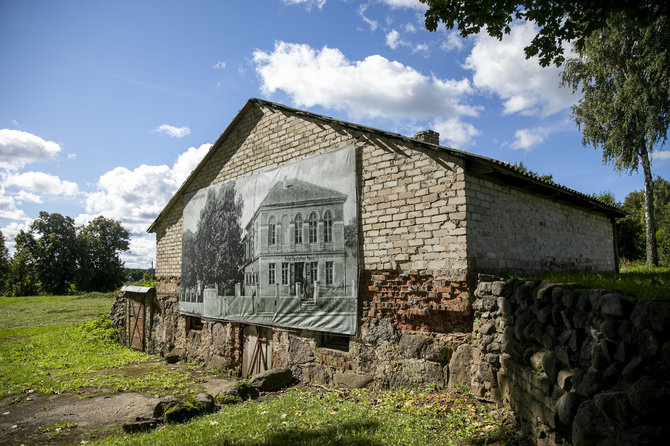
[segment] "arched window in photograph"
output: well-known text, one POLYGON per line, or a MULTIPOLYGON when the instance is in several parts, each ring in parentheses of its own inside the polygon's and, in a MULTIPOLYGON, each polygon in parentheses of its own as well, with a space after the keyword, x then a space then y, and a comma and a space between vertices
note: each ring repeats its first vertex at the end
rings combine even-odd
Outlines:
POLYGON ((316 212, 312 212, 309 216, 308 225, 309 239, 309 243, 315 243, 317 242, 317 238, 318 218, 316 212))
POLYGON ((268 245, 275 245, 276 241, 276 228, 275 221, 274 217, 270 217, 268 223, 268 245))
POLYGON ((302 233, 303 229, 303 222, 301 214, 297 214, 294 221, 294 227, 295 225, 294 234, 294 243, 297 244, 302 244, 303 242, 303 237, 302 233))
POLYGON ((323 220, 324 220, 324 243, 332 243, 333 229, 333 219, 332 214, 330 210, 325 212, 323 220))

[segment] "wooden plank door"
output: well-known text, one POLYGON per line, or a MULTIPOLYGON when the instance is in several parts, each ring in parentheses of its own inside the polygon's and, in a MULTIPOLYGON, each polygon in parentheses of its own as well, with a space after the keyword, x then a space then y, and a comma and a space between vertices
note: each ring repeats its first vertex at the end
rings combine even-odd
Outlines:
POLYGON ((129 336, 128 336, 130 347, 139 350, 144 350, 145 332, 145 305, 143 300, 128 299, 129 317, 129 336))

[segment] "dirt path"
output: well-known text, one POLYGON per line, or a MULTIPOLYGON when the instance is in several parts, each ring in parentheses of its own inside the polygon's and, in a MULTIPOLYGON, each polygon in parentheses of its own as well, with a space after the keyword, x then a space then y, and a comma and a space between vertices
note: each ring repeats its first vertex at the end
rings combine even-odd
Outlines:
MULTIPOLYGON (((150 417, 160 397, 145 395, 133 392, 103 392, 98 391, 94 393, 51 395, 29 395, 21 401, 12 404, 13 397, 0 400, 0 445, 37 445, 78 444, 110 435, 121 431, 123 424, 135 420, 135 417, 150 417)), ((213 375, 203 375, 204 381, 197 384, 206 392, 214 396, 222 390, 234 383, 232 380, 213 375)))

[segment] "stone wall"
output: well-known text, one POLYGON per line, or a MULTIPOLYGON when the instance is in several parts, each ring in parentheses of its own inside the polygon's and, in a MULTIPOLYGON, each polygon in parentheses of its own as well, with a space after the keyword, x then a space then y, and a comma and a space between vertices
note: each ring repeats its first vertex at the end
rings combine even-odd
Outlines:
POLYGON ((452 357, 452 373, 461 375, 461 384, 471 385, 475 395, 504 403, 516 412, 530 436, 539 444, 593 445, 597 444, 646 445, 665 443, 670 430, 664 415, 670 402, 670 302, 631 300, 618 293, 605 290, 587 290, 547 282, 511 280, 507 281, 480 281, 475 294, 475 321, 471 345, 462 345, 452 357))
POLYGON ((550 271, 615 271, 617 267, 613 239, 613 226, 611 221, 602 214, 579 208, 528 192, 491 181, 466 175, 466 190, 468 221, 468 254, 479 272, 532 273, 550 271))

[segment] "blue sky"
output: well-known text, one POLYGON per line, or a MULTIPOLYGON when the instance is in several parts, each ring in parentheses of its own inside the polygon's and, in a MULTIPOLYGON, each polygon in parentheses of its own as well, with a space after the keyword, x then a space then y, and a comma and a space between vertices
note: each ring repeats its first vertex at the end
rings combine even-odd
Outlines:
MULTIPOLYGON (((443 28, 430 34, 423 25, 423 6, 415 0, 374 0, 359 2, 338 0, 192 1, 45 1, 3 0, 0 6, 0 227, 11 250, 16 232, 27 228, 41 210, 69 215, 80 225, 99 215, 119 220, 132 232, 131 251, 122 256, 129 267, 149 267, 155 255, 155 238, 145 230, 249 97, 256 97, 409 136, 429 127, 441 133, 441 144, 512 163, 520 161, 540 174, 551 173, 559 183, 585 193, 611 191, 621 202, 628 192, 644 188, 641 174, 619 175, 601 161, 601 152, 582 146, 580 133, 570 118, 570 106, 580 98, 559 87, 558 71, 524 59, 523 48, 533 36, 533 25, 518 22, 501 43, 483 34, 465 39, 443 28)), ((652 161, 654 175, 670 178, 670 151, 663 147, 652 161)))

